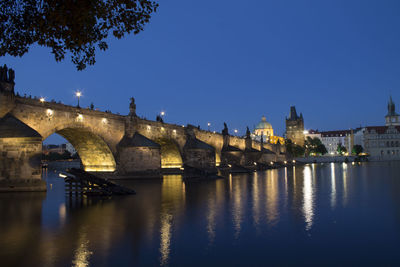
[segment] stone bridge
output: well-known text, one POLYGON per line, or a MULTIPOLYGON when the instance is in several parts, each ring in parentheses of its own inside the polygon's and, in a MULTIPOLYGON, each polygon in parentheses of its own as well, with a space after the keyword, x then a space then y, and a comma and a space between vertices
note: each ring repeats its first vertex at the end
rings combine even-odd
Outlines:
POLYGON ((80 157, 83 166, 86 171, 100 172, 112 172, 116 175, 121 176, 148 174, 159 174, 162 169, 181 169, 187 166, 213 171, 219 166, 228 166, 232 164, 246 166, 253 166, 258 163, 267 163, 285 160, 285 149, 283 145, 256 142, 251 139, 249 134, 244 138, 229 135, 226 127, 222 134, 198 129, 190 125, 185 126, 141 119, 136 114, 136 106, 132 97, 129 115, 120 115, 52 102, 47 102, 40 99, 15 95, 14 90, 13 74, 5 74, 1 70, 0 80, 0 183, 19 182, 32 182, 41 178, 41 165, 42 143, 47 137, 54 133, 61 135, 73 145, 80 157))

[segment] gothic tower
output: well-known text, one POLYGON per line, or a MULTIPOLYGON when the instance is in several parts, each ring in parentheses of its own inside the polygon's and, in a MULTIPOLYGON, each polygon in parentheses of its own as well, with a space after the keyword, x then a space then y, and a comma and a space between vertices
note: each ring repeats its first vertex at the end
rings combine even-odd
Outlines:
POLYGON ((290 112, 289 117, 286 117, 286 138, 289 139, 294 143, 298 145, 303 146, 304 144, 304 122, 302 112, 298 117, 295 106, 291 106, 290 108, 290 112))
POLYGON ((400 125, 399 116, 395 111, 395 105, 393 101, 391 95, 390 97, 387 108, 388 108, 388 112, 386 116, 385 117, 386 122, 386 126, 390 126, 393 125, 397 126, 400 125))

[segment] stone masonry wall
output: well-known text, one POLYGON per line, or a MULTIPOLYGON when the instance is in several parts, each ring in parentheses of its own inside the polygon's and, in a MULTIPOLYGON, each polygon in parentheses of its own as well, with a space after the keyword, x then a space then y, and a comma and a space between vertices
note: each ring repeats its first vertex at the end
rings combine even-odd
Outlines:
POLYGON ((42 142, 41 138, 0 138, 0 180, 5 179, 41 179, 41 165, 40 165, 42 149, 42 142))

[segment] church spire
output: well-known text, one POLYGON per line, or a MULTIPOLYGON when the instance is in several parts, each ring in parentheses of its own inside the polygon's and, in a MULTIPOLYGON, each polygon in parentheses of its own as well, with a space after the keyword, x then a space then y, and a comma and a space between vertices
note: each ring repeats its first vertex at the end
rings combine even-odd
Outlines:
POLYGON ((395 116, 397 115, 395 111, 395 105, 393 101, 391 95, 388 103, 388 112, 387 116, 395 116))
POLYGON ((399 115, 395 112, 395 105, 393 101, 391 96, 390 95, 389 101, 387 106, 388 110, 388 112, 386 116, 385 117, 386 122, 386 126, 395 125, 397 126, 400 125, 399 115))

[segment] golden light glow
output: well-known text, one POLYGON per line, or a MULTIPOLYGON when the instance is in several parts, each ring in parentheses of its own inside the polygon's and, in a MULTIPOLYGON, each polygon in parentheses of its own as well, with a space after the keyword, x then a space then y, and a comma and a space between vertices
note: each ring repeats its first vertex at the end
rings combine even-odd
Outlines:
POLYGON ((207 126, 210 126, 212 124, 209 122, 208 121, 207 126))
POLYGON ((165 111, 161 111, 160 114, 162 116, 166 115, 165 114, 165 111))
POLYGON ((82 114, 78 114, 76 118, 76 120, 80 122, 83 121, 83 115, 82 114))
POLYGON ((103 118, 102 121, 103 124, 107 124, 108 122, 109 121, 105 118, 103 118))
POLYGON ((279 199, 279 187, 277 170, 271 170, 267 172, 266 189, 266 208, 267 222, 269 226, 273 226, 277 224, 279 220, 280 215, 279 211, 279 207, 278 203, 279 199))
POLYGON ((116 166, 87 166, 89 167, 84 167, 84 170, 88 172, 114 172, 116 168, 114 167, 116 166))
POLYGON ((285 159, 284 164, 287 164, 287 161, 285 159))
POLYGON ((42 97, 38 100, 42 103, 46 102, 45 101, 45 98, 43 97, 42 97))
POLYGON ((147 131, 150 131, 151 130, 151 126, 149 124, 147 127, 147 131))
POLYGON ((47 108, 46 113, 48 117, 52 117, 54 112, 52 111, 54 110, 48 109, 47 108))
POLYGON ((275 163, 271 161, 270 164, 273 165, 275 163))
POLYGON ((82 96, 82 92, 78 91, 74 94, 78 97, 78 98, 82 96))

